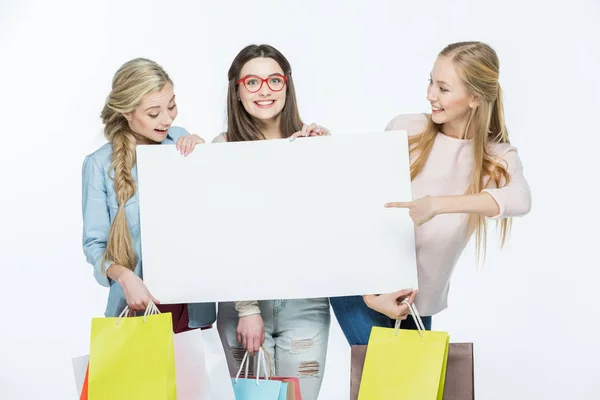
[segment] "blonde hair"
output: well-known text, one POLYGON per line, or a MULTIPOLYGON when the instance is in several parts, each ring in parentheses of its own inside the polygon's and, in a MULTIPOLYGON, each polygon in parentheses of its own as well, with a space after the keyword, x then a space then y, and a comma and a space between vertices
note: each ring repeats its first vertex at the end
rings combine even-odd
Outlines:
POLYGON ((112 83, 112 89, 105 102, 101 115, 104 126, 104 134, 107 140, 111 143, 113 148, 111 170, 114 174, 113 179, 119 208, 110 228, 105 252, 102 262, 102 270, 105 274, 104 264, 105 260, 121 265, 133 271, 137 262, 132 245, 130 232, 124 206, 135 193, 136 187, 131 171, 135 164, 135 152, 137 140, 137 136, 130 128, 124 114, 132 112, 138 107, 149 93, 160 90, 168 83, 173 84, 167 73, 154 61, 143 58, 137 58, 124 63, 115 74, 112 83))
MULTIPOLYGON (((465 135, 469 132, 472 124, 474 134, 472 140, 474 155, 474 167, 471 182, 465 194, 478 194, 492 182, 498 187, 509 184, 510 176, 505 166, 499 163, 489 154, 488 143, 510 143, 504 119, 503 94, 499 82, 499 60, 495 51, 489 45, 479 42, 458 42, 449 45, 438 54, 451 60, 468 93, 475 96, 479 101, 479 106, 472 109, 465 131, 465 135)), ((421 134, 413 136, 409 139, 410 152, 415 154, 416 160, 411 166, 411 179, 415 178, 422 170, 432 149, 437 133, 442 131, 442 126, 434 122, 429 114, 426 129, 421 134)), ((487 240, 486 218, 472 213, 469 217, 468 236, 475 232, 477 257, 479 262, 482 253, 484 261, 487 240)), ((503 247, 510 231, 512 219, 508 218, 499 221, 501 234, 501 246, 503 247)))

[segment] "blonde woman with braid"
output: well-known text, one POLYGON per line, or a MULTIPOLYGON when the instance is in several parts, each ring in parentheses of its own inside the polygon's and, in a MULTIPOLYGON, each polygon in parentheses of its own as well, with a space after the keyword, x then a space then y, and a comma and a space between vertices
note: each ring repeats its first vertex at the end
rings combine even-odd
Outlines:
POLYGON ((504 118, 502 89, 499 84, 499 60, 495 51, 489 46, 480 42, 461 42, 448 45, 438 56, 431 73, 426 97, 431 105, 431 114, 398 115, 388 125, 386 130, 407 130, 409 134, 413 202, 390 202, 384 207, 407 209, 414 222, 419 286, 418 292, 408 289, 389 294, 330 298, 332 307, 350 345, 367 343, 372 326, 392 327, 397 319, 401 320, 401 328, 416 329, 412 318, 407 319, 408 307, 400 302, 407 298, 415 304, 427 329, 431 329, 432 316, 446 308, 451 277, 456 264, 470 238, 474 236, 478 255, 485 261, 486 233, 486 220, 496 221, 500 226, 502 246, 508 235, 512 217, 528 215, 531 205, 531 194, 517 150, 510 142, 504 118))
MULTIPOLYGON (((191 135, 184 129, 172 125, 178 113, 173 83, 163 68, 151 60, 139 58, 123 64, 113 77, 112 89, 107 98, 101 114, 107 143, 85 158, 83 165, 82 203, 83 217, 83 248, 87 261, 94 267, 94 275, 98 283, 109 288, 109 292, 105 315, 109 317, 118 316, 127 304, 132 310, 143 311, 151 300, 158 305, 160 299, 155 299, 143 282, 139 208, 137 194, 137 174, 135 152, 137 144, 173 145, 173 151, 178 151, 185 156, 192 152, 195 146, 204 142, 198 135, 191 135)), ((216 320, 216 307, 214 303, 158 306, 164 312, 172 312, 174 332, 209 326, 216 320)), ((176 208, 166 203, 164 212, 171 213, 177 218, 176 208)))

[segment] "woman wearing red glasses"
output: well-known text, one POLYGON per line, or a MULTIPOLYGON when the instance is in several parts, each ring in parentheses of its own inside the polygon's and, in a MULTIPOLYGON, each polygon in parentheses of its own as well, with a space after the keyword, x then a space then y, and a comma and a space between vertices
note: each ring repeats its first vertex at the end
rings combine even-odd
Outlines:
MULTIPOLYGON (((321 385, 326 358, 330 323, 330 307, 328 298, 304 299, 227 302, 219 303, 217 325, 227 356, 230 372, 235 376, 246 351, 254 355, 262 344, 272 357, 276 376, 298 377, 303 400, 317 399, 321 385)), ((235 58, 228 72, 229 83, 227 101, 228 126, 226 131, 215 138, 212 142, 225 142, 279 139, 292 137, 317 136, 329 134, 326 129, 315 124, 305 125, 300 118, 289 61, 278 50, 268 45, 250 45, 243 49, 235 58)))

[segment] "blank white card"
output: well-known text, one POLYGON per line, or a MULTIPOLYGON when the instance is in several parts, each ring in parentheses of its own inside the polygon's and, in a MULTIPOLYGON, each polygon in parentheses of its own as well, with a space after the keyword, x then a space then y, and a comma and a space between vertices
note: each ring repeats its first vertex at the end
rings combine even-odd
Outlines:
POLYGON ((386 201, 412 201, 407 136, 405 131, 384 132, 317 137, 247 142, 199 144, 188 157, 183 157, 172 145, 138 146, 137 153, 141 235, 144 280, 152 294, 163 304, 172 303, 306 298, 393 292, 400 289, 418 287, 413 223, 406 209, 385 209, 386 201))

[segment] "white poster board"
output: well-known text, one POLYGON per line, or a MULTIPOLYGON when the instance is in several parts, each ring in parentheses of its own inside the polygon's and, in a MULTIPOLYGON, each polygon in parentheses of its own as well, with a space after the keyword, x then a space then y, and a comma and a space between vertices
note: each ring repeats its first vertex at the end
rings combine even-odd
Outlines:
POLYGON ((291 142, 286 139, 249 142, 213 143, 196 146, 193 153, 184 158, 172 145, 146 145, 137 147, 138 183, 144 281, 153 295, 163 304, 170 303, 305 298, 392 292, 402 288, 418 288, 413 223, 406 209, 385 209, 385 202, 412 200, 410 180, 407 133, 402 131, 301 138, 291 142))

